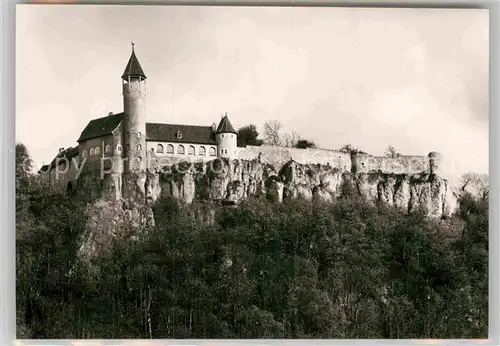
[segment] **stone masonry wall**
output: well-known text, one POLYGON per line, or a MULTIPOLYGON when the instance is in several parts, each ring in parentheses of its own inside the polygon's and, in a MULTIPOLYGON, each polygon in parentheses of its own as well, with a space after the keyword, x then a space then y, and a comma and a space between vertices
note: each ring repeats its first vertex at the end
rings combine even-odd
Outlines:
POLYGON ((354 154, 351 159, 352 161, 352 172, 359 173, 369 173, 378 172, 388 174, 409 174, 430 173, 430 168, 428 156, 402 156, 394 158, 388 157, 378 157, 365 154, 354 154))
POLYGON ((269 164, 278 169, 291 160, 292 160, 300 164, 319 164, 339 169, 341 171, 351 171, 351 158, 349 154, 339 152, 333 150, 310 148, 304 149, 284 147, 263 145, 264 146, 248 146, 244 148, 238 148, 238 159, 243 160, 260 160, 260 162, 269 164))

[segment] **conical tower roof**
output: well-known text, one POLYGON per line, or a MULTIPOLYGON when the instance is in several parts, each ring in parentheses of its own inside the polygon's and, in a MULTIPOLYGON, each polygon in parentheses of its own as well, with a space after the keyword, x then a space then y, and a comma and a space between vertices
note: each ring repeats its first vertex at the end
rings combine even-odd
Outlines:
POLYGON ((132 51, 131 55, 124 72, 122 76, 122 79, 126 80, 130 77, 141 77, 146 80, 146 76, 135 54, 134 47, 135 43, 132 43, 132 51))
POLYGON ((237 133, 229 120, 229 119, 227 115, 225 115, 221 120, 217 128, 216 133, 233 133, 237 134, 237 133))

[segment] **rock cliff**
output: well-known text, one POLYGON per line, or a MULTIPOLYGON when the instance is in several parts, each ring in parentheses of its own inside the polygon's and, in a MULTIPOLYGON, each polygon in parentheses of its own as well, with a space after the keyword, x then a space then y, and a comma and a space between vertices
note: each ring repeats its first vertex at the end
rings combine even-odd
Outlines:
POLYGON ((380 201, 410 211, 421 207, 432 217, 449 216, 455 209, 456 199, 450 188, 446 179, 426 173, 409 175, 405 174, 386 174, 378 172, 353 174, 325 165, 299 164, 291 160, 278 170, 273 166, 256 161, 234 160, 235 161, 215 160, 207 163, 183 163, 176 165, 161 167, 153 176, 145 190, 152 201, 161 196, 170 196, 188 203, 198 200, 206 200, 219 201, 225 204, 236 204, 251 196, 265 196, 270 199, 282 201, 298 198, 331 202, 338 198, 346 186, 352 186, 356 192, 372 202, 380 201))
POLYGON ((198 201, 208 201, 228 205, 235 205, 251 196, 282 202, 298 198, 314 201, 333 202, 345 192, 360 194, 370 202, 383 202, 409 212, 419 208, 425 210, 429 216, 438 218, 451 215, 456 208, 456 199, 445 178, 426 173, 409 175, 405 174, 387 174, 376 172, 355 174, 325 165, 309 164, 299 164, 291 160, 278 170, 275 166, 253 160, 236 160, 232 161, 217 159, 213 161, 193 163, 185 162, 159 167, 147 173, 110 176, 101 183, 102 189, 101 197, 90 203, 86 212, 89 216, 87 230, 80 251, 88 258, 98 253, 109 245, 114 238, 130 236, 142 226, 154 224, 152 208, 153 203, 163 197, 172 197, 189 204, 198 201))

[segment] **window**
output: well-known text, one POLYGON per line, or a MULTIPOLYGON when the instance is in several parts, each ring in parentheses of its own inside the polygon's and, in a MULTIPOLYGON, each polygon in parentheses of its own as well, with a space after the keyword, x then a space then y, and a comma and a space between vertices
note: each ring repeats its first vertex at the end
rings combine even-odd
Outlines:
POLYGON ((137 138, 141 138, 141 132, 138 132, 137 134, 137 138))
POLYGON ((177 154, 184 155, 185 153, 185 149, 183 145, 179 145, 177 149, 177 154))
POLYGON ((224 138, 224 134, 223 135, 222 133, 221 138, 224 138))
POLYGON ((204 146, 200 146, 199 149, 199 154, 197 155, 202 156, 206 156, 206 148, 204 146))
POLYGON ((89 153, 91 156, 94 155, 94 150, 92 147, 89 152, 89 153))
POLYGON ((170 144, 168 144, 167 147, 167 154, 174 154, 174 146, 170 144))
POLYGON ((116 150, 118 151, 116 152, 121 152, 122 150, 122 146, 121 145, 117 145, 116 150))
POLYGON ((209 155, 212 156, 216 156, 216 149, 213 147, 212 146, 209 150, 209 155))
POLYGON ((154 148, 151 148, 151 151, 154 152, 155 151, 154 148))
POLYGON ((156 149, 156 153, 164 153, 164 148, 162 144, 157 144, 156 149))
POLYGON ((83 150, 81 154, 82 158, 84 158, 88 155, 87 154, 86 150, 83 150))
POLYGON ((105 152, 108 153, 111 151, 111 146, 110 145, 106 145, 105 148, 105 152))
POLYGON ((189 146, 188 149, 188 155, 195 155, 195 147, 193 146, 189 146))
POLYGON ((100 154, 100 149, 101 148, 97 147, 95 149, 95 154, 98 155, 100 154))
POLYGON ((178 131, 176 135, 176 136, 178 139, 182 139, 183 137, 182 133, 179 131, 178 131))
POLYGON ((220 149, 220 154, 223 155, 224 153, 224 149, 220 149))
POLYGON ((137 144, 136 148, 138 151, 142 150, 142 148, 141 144, 137 144))

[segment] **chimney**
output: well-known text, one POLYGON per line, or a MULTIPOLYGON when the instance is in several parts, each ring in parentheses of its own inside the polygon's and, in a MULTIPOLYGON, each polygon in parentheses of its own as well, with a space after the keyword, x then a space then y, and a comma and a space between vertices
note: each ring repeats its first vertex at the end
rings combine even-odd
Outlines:
POLYGON ((113 115, 113 112, 109 112, 108 115, 109 116, 113 115))
POLYGON ((64 148, 62 147, 60 149, 59 147, 59 152, 60 154, 63 150, 64 152, 64 148))
POLYGON ((216 125, 215 121, 212 125, 212 128, 213 132, 216 132, 216 125))

